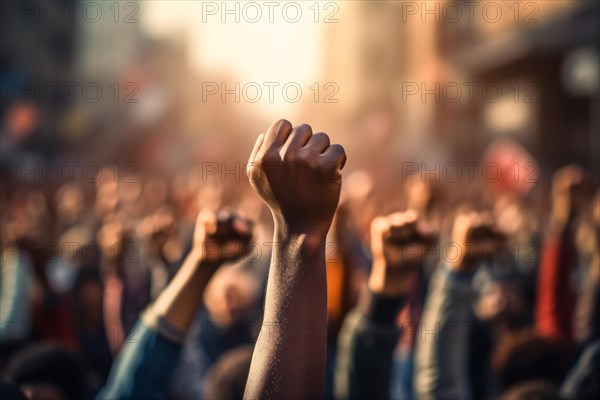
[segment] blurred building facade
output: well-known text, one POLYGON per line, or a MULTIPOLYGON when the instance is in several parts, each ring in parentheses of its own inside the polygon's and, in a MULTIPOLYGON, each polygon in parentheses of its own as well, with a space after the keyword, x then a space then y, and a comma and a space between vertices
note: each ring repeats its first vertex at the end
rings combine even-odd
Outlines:
POLYGON ((578 162, 599 173, 600 147, 598 131, 599 104, 598 73, 600 12, 597 2, 576 1, 503 2, 446 0, 441 2, 346 2, 342 4, 339 24, 333 24, 327 28, 324 58, 324 81, 340 82, 340 102, 334 105, 314 106, 311 110, 325 109, 323 125, 343 126, 351 131, 357 128, 356 118, 382 105, 393 111, 394 134, 400 138, 398 143, 419 142, 424 149, 439 146, 460 158, 476 159, 493 139, 508 137, 516 139, 532 152, 546 168, 553 169, 571 162, 578 162))

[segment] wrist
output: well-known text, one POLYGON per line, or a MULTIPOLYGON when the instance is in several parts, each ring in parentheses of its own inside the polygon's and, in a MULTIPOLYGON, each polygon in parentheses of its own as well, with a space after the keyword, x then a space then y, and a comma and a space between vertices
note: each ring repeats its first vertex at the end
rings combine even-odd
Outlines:
POLYGON ((415 273, 400 270, 389 266, 382 260, 374 260, 369 278, 367 284, 369 291, 375 294, 384 296, 393 297, 407 294, 410 289, 415 273))
POLYGON ((460 280, 467 280, 467 281, 472 279, 476 272, 476 268, 465 268, 467 267, 457 268, 454 264, 447 262, 439 264, 439 268, 448 276, 455 279, 460 280))
MULTIPOLYGON (((285 266, 286 271, 296 271, 295 267, 302 268, 301 265, 313 265, 322 266, 324 273, 325 259, 325 238, 318 236, 305 233, 292 232, 285 230, 283 231, 276 228, 274 235, 274 241, 272 249, 273 255, 273 259, 278 261, 274 265, 278 265, 285 266)), ((303 274, 306 270, 299 269, 303 274)))
POLYGON ((200 248, 192 248, 192 249, 186 258, 192 266, 197 269, 216 269, 220 263, 210 259, 210 258, 206 249, 200 248))
POLYGON ((296 248, 311 252, 317 252, 325 248, 326 238, 326 232, 322 233, 318 231, 301 229, 296 229, 292 227, 287 223, 275 220, 275 226, 274 239, 279 247, 290 249, 296 249, 296 248))
POLYGON ((403 294, 393 296, 376 293, 369 290, 362 293, 358 303, 358 307, 366 317, 373 322, 385 325, 394 325, 399 311, 406 303, 407 297, 403 294))
POLYGON ((481 262, 475 255, 472 245, 468 242, 456 240, 450 243, 456 248, 457 253, 453 254, 451 253, 446 256, 443 264, 447 270, 457 274, 468 274, 475 270, 481 262))

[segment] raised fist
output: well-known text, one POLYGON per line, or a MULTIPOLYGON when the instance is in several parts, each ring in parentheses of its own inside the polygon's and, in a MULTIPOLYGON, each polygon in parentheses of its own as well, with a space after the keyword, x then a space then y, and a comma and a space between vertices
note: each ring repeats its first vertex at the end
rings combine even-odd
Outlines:
POLYGON ((418 267, 422 265, 426 252, 436 243, 438 236, 437 231, 429 224, 417 216, 416 212, 409 210, 373 219, 371 226, 371 249, 373 257, 373 266, 368 284, 371 291, 384 295, 393 296, 405 292, 418 267))
POLYGON ((504 234, 499 231, 495 225, 492 215, 486 212, 470 212, 458 214, 455 218, 452 233, 452 243, 458 253, 454 256, 449 255, 448 257, 453 259, 448 264, 453 271, 460 272, 470 272, 479 266, 484 261, 498 254, 505 239, 504 234))
POLYGON ((222 209, 216 212, 206 211, 201 212, 197 218, 194 232, 193 247, 193 251, 200 253, 201 260, 213 264, 221 264, 225 262, 238 260, 247 254, 249 249, 249 245, 252 235, 252 222, 231 210, 226 209, 222 209))
POLYGON ((341 171, 346 161, 346 156, 343 148, 336 144, 331 145, 329 138, 325 133, 320 132, 313 134, 311 127, 305 124, 293 128, 289 121, 279 120, 264 134, 259 135, 249 160, 247 171, 252 186, 268 205, 273 213, 277 229, 283 234, 304 234, 317 240, 323 240, 328 231, 339 200, 342 176, 341 171))
POLYGON ((592 178, 585 172, 580 165, 572 164, 558 170, 554 173, 552 181, 552 216, 553 220, 562 222, 574 216, 575 212, 580 210, 586 208, 593 196, 595 187, 592 178))

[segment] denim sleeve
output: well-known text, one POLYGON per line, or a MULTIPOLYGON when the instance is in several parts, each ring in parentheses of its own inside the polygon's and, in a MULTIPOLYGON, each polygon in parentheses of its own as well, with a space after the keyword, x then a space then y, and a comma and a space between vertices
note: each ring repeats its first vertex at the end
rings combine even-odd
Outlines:
POLYGON ((600 366, 600 339, 589 344, 582 353, 577 362, 563 383, 560 389, 560 394, 561 398, 570 400, 598 398, 596 393, 600 392, 600 383, 597 377, 600 366))
POLYGON ((405 297, 389 298, 368 292, 366 296, 362 298, 360 303, 346 318, 338 340, 338 349, 335 370, 334 385, 335 397, 341 399, 388 399, 390 395, 390 383, 392 371, 393 353, 401 331, 395 326, 395 317, 405 301, 405 297))
POLYGON ((28 283, 30 271, 30 265, 29 258, 20 251, 10 252, 7 245, 7 249, 2 256, 0 263, 0 343, 27 339, 31 328, 31 320, 29 306, 29 298, 28 283))
POLYGON ((441 264, 434 273, 430 281, 428 293, 421 322, 419 335, 420 339, 416 344, 414 375, 414 387, 416 398, 421 399, 472 399, 468 369, 470 326, 472 319, 472 302, 473 294, 470 274, 458 274, 450 271, 441 264), (457 331, 461 334, 457 339, 448 337, 457 331))
POLYGON ((151 314, 151 312, 146 312, 142 318, 134 326, 112 367, 106 386, 99 393, 95 399, 166 399, 173 372, 176 368, 181 351, 185 333, 179 331, 164 320, 151 314))

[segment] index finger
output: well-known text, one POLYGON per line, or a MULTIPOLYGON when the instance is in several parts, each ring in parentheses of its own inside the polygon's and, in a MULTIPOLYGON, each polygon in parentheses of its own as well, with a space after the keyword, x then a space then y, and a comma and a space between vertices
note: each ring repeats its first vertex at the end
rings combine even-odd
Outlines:
POLYGON ((251 165, 254 161, 255 158, 263 143, 264 139, 264 133, 261 133, 258 137, 255 143, 248 162, 248 165, 251 165))
POLYGON ((267 132, 264 137, 264 142, 265 150, 268 150, 269 148, 278 147, 284 145, 293 128, 290 122, 284 119, 280 119, 271 126, 267 132))

